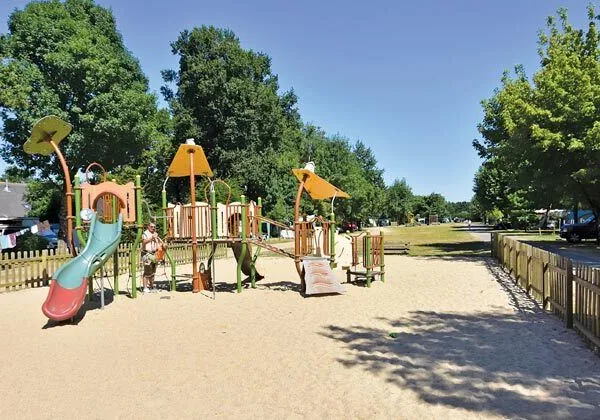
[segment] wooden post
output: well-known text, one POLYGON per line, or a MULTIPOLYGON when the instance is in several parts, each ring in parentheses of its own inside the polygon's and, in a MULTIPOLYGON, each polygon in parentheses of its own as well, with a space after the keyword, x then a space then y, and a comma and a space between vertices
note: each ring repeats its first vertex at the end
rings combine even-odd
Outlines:
POLYGON ((382 282, 385 282, 385 262, 384 257, 385 253, 384 236, 384 232, 380 231, 381 242, 380 251, 381 252, 380 259, 380 269, 381 273, 380 277, 382 282))
POLYGON ((543 261, 543 259, 541 259, 542 271, 542 307, 545 311, 547 302, 546 293, 546 275, 548 264, 543 261))
POLYGON ((567 328, 573 328, 573 264, 571 259, 568 259, 566 269, 566 281, 565 288, 566 286, 565 296, 566 300, 565 305, 565 319, 567 328))
POLYGON ((366 281, 367 287, 371 288, 371 278, 372 274, 371 263, 371 236, 369 231, 364 238, 364 249, 365 247, 364 256, 364 263, 366 270, 366 281))

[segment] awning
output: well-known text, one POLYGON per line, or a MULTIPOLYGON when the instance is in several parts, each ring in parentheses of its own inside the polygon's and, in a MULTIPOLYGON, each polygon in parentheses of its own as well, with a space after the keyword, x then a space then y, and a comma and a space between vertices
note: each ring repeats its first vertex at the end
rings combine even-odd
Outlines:
POLYGON ((194 175, 202 175, 212 177, 213 173, 210 167, 204 152, 201 146, 197 145, 181 144, 169 167, 167 174, 170 177, 182 177, 191 175, 190 160, 190 153, 193 154, 194 175))
POLYGON ((313 199, 328 199, 333 197, 340 198, 351 198, 348 194, 339 189, 314 173, 306 169, 292 169, 292 171, 299 181, 305 180, 304 188, 313 199))
POLYGON ((72 126, 68 123, 56 116, 46 116, 39 120, 33 127, 30 137, 24 144, 24 151, 28 154, 39 154, 47 156, 53 153, 54 149, 47 139, 52 139, 57 146, 72 130, 72 126))

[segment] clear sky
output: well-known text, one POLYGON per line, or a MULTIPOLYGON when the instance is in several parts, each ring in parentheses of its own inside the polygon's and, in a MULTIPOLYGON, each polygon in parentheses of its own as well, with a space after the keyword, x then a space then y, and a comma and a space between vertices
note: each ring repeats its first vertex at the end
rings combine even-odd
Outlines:
MULTIPOLYGON (((306 0, 297 2, 258 0, 251 1, 157 0, 97 0, 98 4, 111 8, 126 45, 139 60, 150 81, 150 88, 160 97, 161 69, 176 68, 177 62, 168 45, 176 39, 181 30, 203 25, 212 25, 233 30, 240 39, 243 47, 264 52, 272 58, 272 70, 279 75, 281 91, 293 88, 297 92, 302 119, 321 127, 330 134, 341 134, 352 141, 361 140, 373 149, 388 185, 396 179, 405 178, 416 194, 442 193, 450 201, 469 200, 472 196, 473 175, 481 162, 470 144, 478 135, 476 127, 482 116, 480 101, 490 96, 498 85, 503 71, 522 63, 530 74, 538 67, 537 32, 545 26, 546 17, 562 6, 568 8, 571 21, 578 26, 585 24, 587 1, 525 0, 485 1, 481 0, 379 1, 306 0)), ((12 10, 23 7, 28 2, 20 0, 0 0, 0 32, 5 33, 7 19, 12 10)))

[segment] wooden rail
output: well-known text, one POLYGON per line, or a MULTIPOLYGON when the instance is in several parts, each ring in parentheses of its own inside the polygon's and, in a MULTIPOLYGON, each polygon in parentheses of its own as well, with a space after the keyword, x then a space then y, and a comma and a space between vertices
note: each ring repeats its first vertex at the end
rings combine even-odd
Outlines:
MULTIPOLYGON (((41 251, 1 253, 0 258, 0 292, 11 291, 35 287, 47 286, 50 280, 59 267, 68 261, 71 257, 67 248, 60 248, 56 250, 45 250, 41 251)), ((120 244, 114 254, 104 265, 104 272, 109 276, 113 276, 116 270, 118 274, 128 273, 131 250, 131 244, 120 244)), ((186 243, 179 243, 169 245, 169 254, 176 264, 186 264, 192 261, 191 245, 186 243)), ((201 258, 207 259, 210 253, 210 244, 202 244, 198 246, 198 251, 201 258)), ((226 258, 226 244, 219 244, 214 258, 226 258)), ((137 269, 138 273, 142 271, 141 259, 138 259, 139 263, 137 269)), ((165 260, 166 265, 170 263, 165 260)))
POLYGON ((493 232, 491 240, 491 246, 492 256, 497 259, 518 285, 524 289, 529 295, 541 304, 543 308, 549 310, 563 321, 568 328, 573 328, 593 346, 600 350, 600 268, 590 266, 550 252, 537 248, 501 233, 493 232))

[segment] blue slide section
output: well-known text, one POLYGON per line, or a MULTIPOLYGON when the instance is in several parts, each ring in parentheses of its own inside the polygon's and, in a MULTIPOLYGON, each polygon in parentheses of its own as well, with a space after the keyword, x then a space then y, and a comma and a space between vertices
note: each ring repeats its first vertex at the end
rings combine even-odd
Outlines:
POLYGON ((79 255, 60 267, 54 275, 47 298, 42 307, 44 314, 52 320, 59 321, 71 318, 76 314, 83 303, 87 287, 87 282, 93 275, 117 249, 121 237, 122 225, 122 214, 116 223, 106 224, 98 221, 95 214, 92 218, 87 243, 84 249, 79 255))

